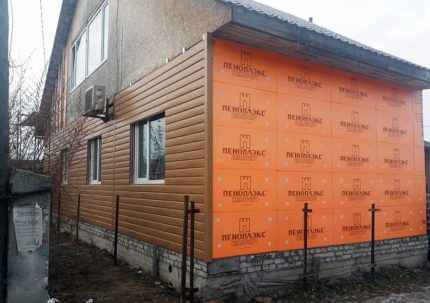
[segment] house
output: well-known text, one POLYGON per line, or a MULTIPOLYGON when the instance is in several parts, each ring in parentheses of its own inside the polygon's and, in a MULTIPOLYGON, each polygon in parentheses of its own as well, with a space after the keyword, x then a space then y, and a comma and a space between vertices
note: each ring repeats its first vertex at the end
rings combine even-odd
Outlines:
POLYGON ((53 213, 63 217, 62 227, 73 229, 76 221, 78 193, 80 197, 80 237, 104 249, 112 250, 117 194, 119 198, 119 257, 130 263, 154 271, 178 288, 180 284, 182 231, 184 196, 188 195, 201 211, 196 216, 195 283, 202 298, 213 299, 235 294, 253 296, 282 286, 286 280, 296 279, 303 270, 303 207, 306 202, 312 210, 308 220, 309 269, 321 277, 352 272, 358 268, 369 268, 371 222, 369 209, 373 203, 382 210, 376 214, 377 263, 415 266, 425 261, 427 256, 425 186, 422 113, 422 90, 430 87, 430 70, 369 47, 314 24, 251 0, 159 0, 98 1, 64 0, 62 7, 39 114, 38 134, 47 138, 45 166, 54 180, 53 213))

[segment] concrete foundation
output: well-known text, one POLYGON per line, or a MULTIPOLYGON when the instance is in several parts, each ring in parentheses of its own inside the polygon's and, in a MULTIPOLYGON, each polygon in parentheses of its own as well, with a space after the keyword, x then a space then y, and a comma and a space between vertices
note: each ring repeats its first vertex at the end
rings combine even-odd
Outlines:
MULTIPOLYGON (((235 296, 248 298, 275 292, 282 289, 283 285, 298 279, 303 270, 303 249, 293 251, 277 252, 220 259, 209 263, 196 260, 195 267, 195 284, 199 289, 199 296, 207 300, 223 299, 235 296)), ((309 249, 308 259, 309 269, 315 273, 318 278, 347 277, 356 271, 370 271, 370 242, 352 244, 309 249)), ((126 236, 120 235, 118 245, 118 257, 131 265, 142 267, 145 271, 159 274, 160 278, 172 284, 178 290, 180 286, 181 254, 126 236)), ((427 261, 428 245, 427 235, 405 238, 377 241, 376 246, 376 261, 379 266, 399 265, 409 267, 417 267, 422 265, 427 261)), ((114 235, 112 231, 81 222, 80 233, 81 240, 112 252, 114 235)), ((74 221, 62 218, 61 229, 74 234, 76 226, 74 221)))

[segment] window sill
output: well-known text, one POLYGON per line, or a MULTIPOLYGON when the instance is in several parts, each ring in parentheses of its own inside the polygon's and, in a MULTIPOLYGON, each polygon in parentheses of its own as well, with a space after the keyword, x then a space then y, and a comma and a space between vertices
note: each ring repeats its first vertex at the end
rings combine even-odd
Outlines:
POLYGON ((89 185, 101 185, 101 181, 91 181, 90 180, 89 185))
POLYGON ((161 185, 165 184, 165 180, 141 180, 137 179, 136 181, 135 179, 133 184, 138 185, 157 185, 155 184, 161 185))

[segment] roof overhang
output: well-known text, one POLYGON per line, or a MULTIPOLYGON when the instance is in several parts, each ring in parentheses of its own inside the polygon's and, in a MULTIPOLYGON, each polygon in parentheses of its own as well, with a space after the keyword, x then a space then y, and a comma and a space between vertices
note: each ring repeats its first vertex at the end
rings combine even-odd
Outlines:
POLYGON ((66 44, 76 4, 76 0, 63 0, 56 31, 55 38, 47 72, 45 83, 40 106, 37 116, 37 123, 34 121, 35 131, 35 135, 38 137, 43 137, 47 123, 48 123, 47 118, 49 113, 52 100, 55 90, 55 85, 58 75, 58 69, 62 60, 63 50, 66 44))
POLYGON ((231 21, 217 30, 212 34, 216 37, 234 41, 281 54, 320 63, 329 66, 358 73, 365 75, 398 83, 422 90, 430 88, 430 70, 409 62, 367 47, 359 47, 337 37, 317 32, 296 24, 290 23, 273 16, 251 10, 239 5, 231 5, 231 21))

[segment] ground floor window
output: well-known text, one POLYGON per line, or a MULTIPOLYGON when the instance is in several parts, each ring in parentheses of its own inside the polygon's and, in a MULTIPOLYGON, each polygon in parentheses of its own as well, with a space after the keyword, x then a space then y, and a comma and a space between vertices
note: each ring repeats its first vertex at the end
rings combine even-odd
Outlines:
POLYGON ((160 114, 138 122, 134 126, 134 142, 133 146, 134 162, 134 182, 139 184, 152 183, 164 183, 165 175, 165 119, 164 114, 160 114))
POLYGON ((101 180, 101 136, 96 138, 88 141, 88 179, 90 184, 100 184, 101 180))

